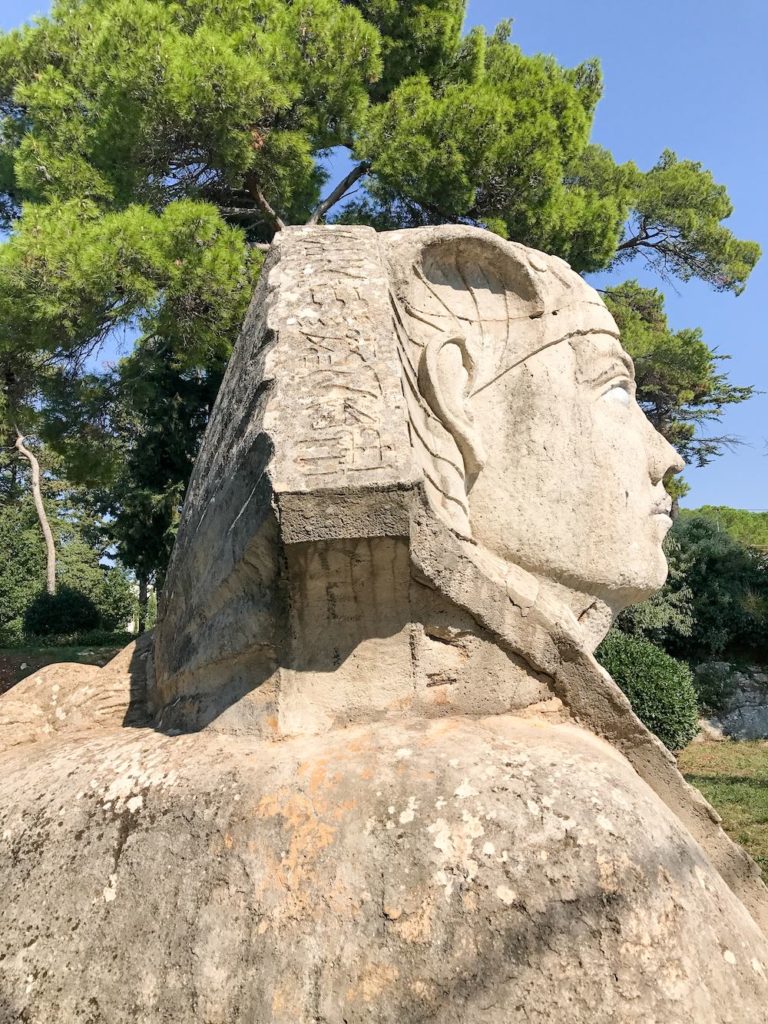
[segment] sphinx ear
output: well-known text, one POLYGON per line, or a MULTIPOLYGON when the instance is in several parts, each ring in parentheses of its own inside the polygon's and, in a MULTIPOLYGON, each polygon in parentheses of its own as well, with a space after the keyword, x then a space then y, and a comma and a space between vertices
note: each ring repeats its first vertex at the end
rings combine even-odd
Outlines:
POLYGON ((442 337, 433 338, 427 345, 422 355, 419 368, 419 383, 420 391, 434 413, 454 438, 464 461, 467 491, 469 490, 486 462, 486 454, 480 437, 475 427, 469 406, 468 397, 474 373, 474 362, 467 348, 466 339, 460 336, 450 338, 442 337))

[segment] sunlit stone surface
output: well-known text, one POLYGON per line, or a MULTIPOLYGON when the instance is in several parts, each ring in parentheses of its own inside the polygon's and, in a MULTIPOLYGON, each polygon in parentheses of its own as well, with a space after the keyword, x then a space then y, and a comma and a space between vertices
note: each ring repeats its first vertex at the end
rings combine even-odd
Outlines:
POLYGON ((0 700, 0 908, 0 1021, 181 1024, 436 1022, 471 1024, 634 1022, 758 1024, 768 1004, 768 899, 753 862, 724 835, 711 808, 692 790, 591 655, 617 610, 658 590, 667 574, 661 543, 670 523, 663 476, 679 467, 677 455, 651 427, 634 400, 631 365, 601 298, 560 260, 464 226, 377 234, 368 228, 291 228, 278 235, 233 356, 193 474, 155 633, 102 670, 55 665, 24 681, 0 700))

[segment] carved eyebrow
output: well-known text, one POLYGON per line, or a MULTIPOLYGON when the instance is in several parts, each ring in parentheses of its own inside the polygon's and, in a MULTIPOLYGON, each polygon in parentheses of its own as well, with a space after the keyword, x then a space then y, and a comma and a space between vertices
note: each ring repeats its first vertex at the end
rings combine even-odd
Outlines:
POLYGON ((619 370, 627 375, 633 382, 635 379, 635 372, 633 363, 629 355, 622 351, 612 351, 605 356, 610 359, 610 363, 604 366, 595 374, 585 378, 586 382, 590 384, 598 384, 609 379, 619 370))
MULTIPOLYGON (((596 383, 617 370, 627 374, 633 382, 635 378, 635 365, 630 356, 612 335, 608 335, 603 341, 608 340, 608 344, 599 347, 593 343, 590 353, 589 363, 593 365, 597 364, 598 369, 592 373, 592 366, 584 366, 581 374, 582 380, 590 384, 596 383)), ((572 347, 585 357, 587 354, 581 345, 575 345, 571 343, 572 347)))

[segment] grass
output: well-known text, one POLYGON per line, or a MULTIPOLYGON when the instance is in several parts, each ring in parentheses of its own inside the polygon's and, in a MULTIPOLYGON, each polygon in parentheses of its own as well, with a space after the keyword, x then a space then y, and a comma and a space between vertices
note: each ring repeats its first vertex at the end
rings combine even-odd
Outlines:
POLYGON ((690 744, 679 756, 679 766, 688 782, 697 787, 722 817, 724 828, 732 838, 745 847, 761 868, 764 880, 768 883, 768 742, 727 741, 723 742, 690 744))

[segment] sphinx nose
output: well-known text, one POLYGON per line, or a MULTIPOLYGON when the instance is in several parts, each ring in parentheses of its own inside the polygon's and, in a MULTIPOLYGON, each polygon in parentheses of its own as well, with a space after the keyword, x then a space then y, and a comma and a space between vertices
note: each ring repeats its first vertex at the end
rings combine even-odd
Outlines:
POLYGON ((646 420, 648 428, 649 472, 654 486, 664 480, 667 476, 679 473, 685 468, 685 462, 676 450, 650 422, 646 420))

